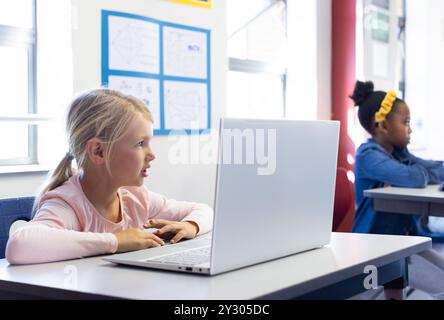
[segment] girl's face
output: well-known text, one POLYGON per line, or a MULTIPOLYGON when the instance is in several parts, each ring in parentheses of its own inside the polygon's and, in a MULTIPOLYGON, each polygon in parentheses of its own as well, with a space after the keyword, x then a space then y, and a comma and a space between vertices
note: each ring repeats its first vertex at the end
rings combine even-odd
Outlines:
POLYGON ((144 180, 148 175, 148 171, 150 167, 150 162, 154 160, 155 156, 151 148, 151 141, 153 137, 153 123, 140 115, 130 123, 129 127, 122 137, 115 143, 110 160, 110 169, 112 174, 112 178, 119 186, 141 186, 144 180))
POLYGON ((392 114, 390 118, 387 122, 387 126, 389 141, 393 146, 399 149, 405 149, 410 142, 410 135, 412 131, 410 127, 410 112, 408 106, 403 102, 398 102, 396 112, 392 114))

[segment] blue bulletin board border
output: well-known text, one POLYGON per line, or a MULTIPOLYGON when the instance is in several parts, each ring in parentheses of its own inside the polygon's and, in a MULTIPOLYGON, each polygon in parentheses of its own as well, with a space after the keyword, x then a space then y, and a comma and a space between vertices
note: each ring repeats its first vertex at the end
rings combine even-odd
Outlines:
POLYGON ((102 73, 101 82, 103 87, 108 87, 110 76, 123 76, 153 79, 159 80, 160 114, 160 129, 153 130, 155 135, 171 135, 169 134, 179 135, 209 134, 211 130, 211 57, 210 51, 211 47, 211 30, 162 21, 144 16, 134 14, 105 10, 101 10, 102 34, 101 44, 102 48, 102 73), (134 19, 151 22, 159 25, 159 55, 160 59, 159 64, 159 74, 138 72, 123 70, 114 70, 109 68, 109 26, 108 21, 110 16, 122 17, 130 19, 134 19), (164 75, 163 33, 164 27, 170 27, 204 33, 206 35, 207 51, 207 74, 205 79, 164 75), (183 130, 169 129, 165 128, 164 84, 165 81, 177 81, 191 83, 202 83, 207 85, 207 124, 206 128, 200 128, 196 131, 191 128, 183 128, 183 130))

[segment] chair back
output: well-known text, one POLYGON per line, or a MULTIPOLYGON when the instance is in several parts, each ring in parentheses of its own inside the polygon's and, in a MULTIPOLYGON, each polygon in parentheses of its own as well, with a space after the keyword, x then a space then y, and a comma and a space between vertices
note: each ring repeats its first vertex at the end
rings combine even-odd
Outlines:
POLYGON ((12 224, 17 221, 20 220, 30 221, 32 217, 32 210, 35 197, 20 197, 16 198, 10 198, 0 199, 0 259, 5 258, 5 250, 6 246, 9 236, 9 231, 12 224))
POLYGON ((336 174, 336 184, 335 191, 334 208, 333 223, 332 230, 335 232, 344 220, 353 205, 353 188, 352 184, 348 178, 346 169, 338 166, 336 174))

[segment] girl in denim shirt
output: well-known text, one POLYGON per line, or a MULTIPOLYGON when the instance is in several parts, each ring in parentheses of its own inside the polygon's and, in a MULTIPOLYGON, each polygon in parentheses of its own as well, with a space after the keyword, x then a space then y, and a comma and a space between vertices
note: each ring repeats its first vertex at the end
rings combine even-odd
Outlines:
POLYGON ((389 185, 399 187, 422 188, 429 184, 438 184, 444 180, 444 170, 443 163, 439 161, 427 161, 414 156, 407 149, 412 131, 410 127, 410 113, 407 104, 402 100, 396 97, 396 93, 392 91, 386 92, 374 91, 374 86, 372 82, 365 83, 358 81, 353 94, 351 98, 359 108, 358 116, 361 124, 372 137, 358 148, 355 163, 355 187, 357 206, 352 232, 365 233, 412 235, 418 234, 417 224, 419 220, 419 216, 388 213, 374 211, 371 198, 364 197, 363 190, 378 188, 389 185))

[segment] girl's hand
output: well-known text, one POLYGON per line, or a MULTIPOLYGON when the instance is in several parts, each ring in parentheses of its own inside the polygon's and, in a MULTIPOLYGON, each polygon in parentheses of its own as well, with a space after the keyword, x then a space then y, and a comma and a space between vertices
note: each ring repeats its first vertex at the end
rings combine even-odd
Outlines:
POLYGON ((146 228, 156 228, 160 229, 153 233, 162 238, 167 239, 171 239, 169 243, 175 243, 183 239, 190 239, 194 238, 197 234, 199 230, 198 226, 195 222, 189 221, 180 221, 182 222, 157 219, 153 219, 146 222, 143 227, 146 228))
POLYGON ((164 241, 157 236, 152 233, 147 232, 143 230, 131 228, 120 232, 114 233, 118 241, 117 253, 138 250, 154 247, 158 247, 164 245, 164 241))

